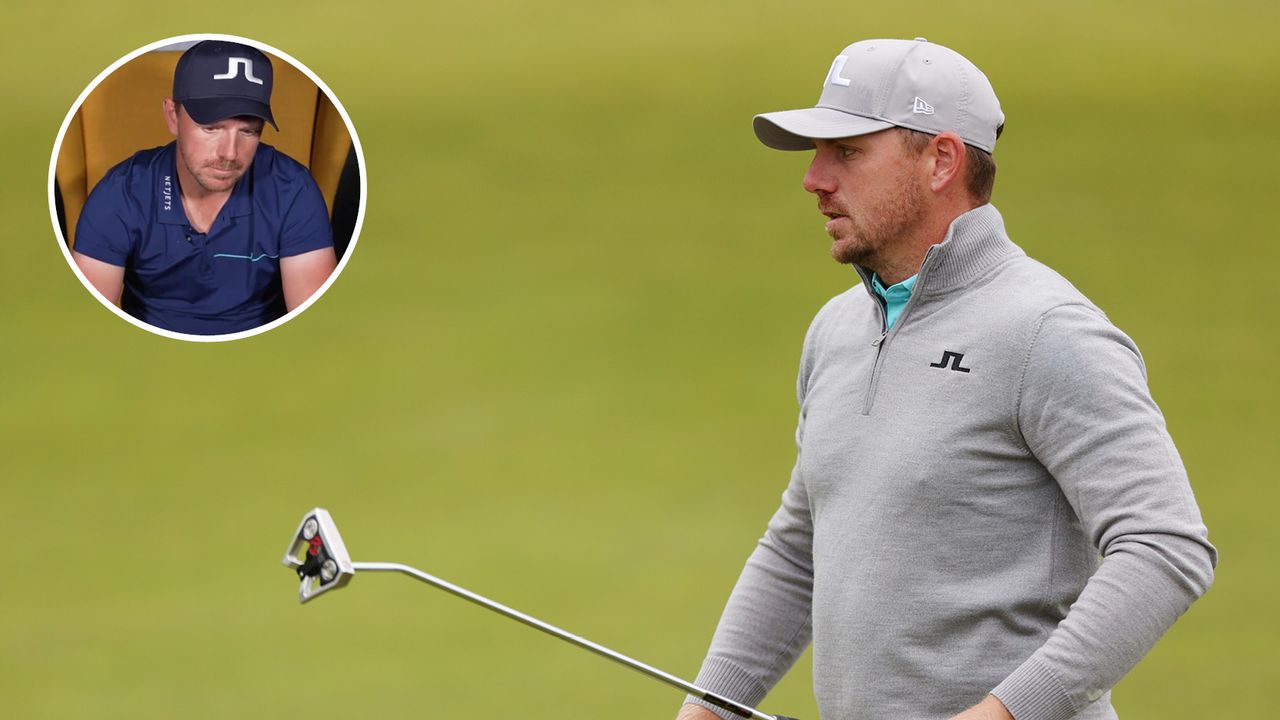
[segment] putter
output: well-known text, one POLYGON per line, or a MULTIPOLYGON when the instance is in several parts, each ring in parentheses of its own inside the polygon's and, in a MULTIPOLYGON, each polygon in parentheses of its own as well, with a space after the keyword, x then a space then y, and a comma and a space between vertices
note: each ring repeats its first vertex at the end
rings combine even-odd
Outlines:
POLYGON ((795 720, 784 716, 769 715, 751 707, 708 691, 696 685, 545 622, 407 565, 389 562, 353 562, 329 513, 325 509, 315 508, 304 516, 293 536, 283 559, 283 564, 295 570, 300 580, 299 601, 304 603, 324 593, 347 585, 356 572, 396 572, 404 574, 628 667, 656 680, 680 689, 708 703, 741 717, 762 720, 795 720))

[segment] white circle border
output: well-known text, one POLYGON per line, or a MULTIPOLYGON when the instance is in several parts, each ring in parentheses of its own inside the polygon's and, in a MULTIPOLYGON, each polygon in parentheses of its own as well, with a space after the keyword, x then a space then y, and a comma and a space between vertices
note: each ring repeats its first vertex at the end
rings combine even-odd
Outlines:
POLYGON ((77 98, 64 118, 55 141, 50 162, 48 181, 49 210, 55 238, 67 263, 84 287, 102 304, 122 319, 145 331, 175 340, 212 343, 248 338, 275 328, 298 316, 325 294, 344 269, 354 252, 365 216, 367 197, 367 169, 361 143, 347 111, 335 94, 314 72, 290 55, 264 43, 235 35, 201 33, 169 37, 143 46, 118 59, 95 77, 77 98), (318 290, 297 308, 266 324, 244 331, 214 335, 198 335, 174 332, 148 324, 125 312, 98 292, 75 263, 58 221, 55 195, 56 167, 62 144, 69 126, 85 100, 104 80, 123 65, 148 52, 177 43, 219 40, 249 45, 284 60, 305 74, 330 100, 344 121, 356 153, 359 171, 360 193, 355 225, 346 250, 334 270, 318 290))

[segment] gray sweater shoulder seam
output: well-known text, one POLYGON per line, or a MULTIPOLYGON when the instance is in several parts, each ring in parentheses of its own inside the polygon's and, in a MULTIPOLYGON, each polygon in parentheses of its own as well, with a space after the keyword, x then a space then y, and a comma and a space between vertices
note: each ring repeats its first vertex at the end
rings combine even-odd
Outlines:
POLYGON ((1088 301, 1065 301, 1054 305, 1044 310, 1037 318, 1021 364, 1019 379, 1015 396, 1014 413, 1014 421, 1020 435, 1022 434, 1021 423, 1021 410, 1026 381, 1026 376, 1034 350, 1044 325, 1049 315, 1058 310, 1070 307, 1078 307, 1090 312, 1097 313, 1104 322, 1109 322, 1105 315, 1088 301))

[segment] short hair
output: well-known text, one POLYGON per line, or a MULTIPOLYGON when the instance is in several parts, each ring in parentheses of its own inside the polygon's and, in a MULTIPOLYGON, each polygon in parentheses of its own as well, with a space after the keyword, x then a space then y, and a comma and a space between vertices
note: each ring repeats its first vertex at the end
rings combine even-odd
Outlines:
MULTIPOLYGON (((968 193, 979 205, 989 203, 992 194, 997 167, 991 153, 965 143, 967 163, 965 182, 968 193)), ((917 156, 924 151, 934 136, 933 134, 914 130, 908 128, 896 127, 907 150, 917 156)))

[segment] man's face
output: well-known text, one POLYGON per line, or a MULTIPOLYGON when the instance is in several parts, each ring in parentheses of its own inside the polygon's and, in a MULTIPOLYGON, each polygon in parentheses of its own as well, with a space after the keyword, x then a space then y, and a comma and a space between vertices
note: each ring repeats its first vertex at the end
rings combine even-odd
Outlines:
POLYGON ((179 160, 203 190, 210 193, 229 192, 250 166, 261 138, 264 121, 254 117, 231 117, 206 125, 199 124, 188 115, 184 109, 165 100, 165 113, 170 131, 176 136, 179 160))
POLYGON ((831 254, 838 262, 879 267, 884 250, 908 235, 922 222, 926 212, 926 193, 920 163, 921 158, 906 147, 897 131, 891 129, 863 136, 833 140, 815 140, 816 153, 803 182, 804 189, 817 195, 819 210, 829 218, 825 228, 833 239, 831 254))

